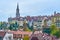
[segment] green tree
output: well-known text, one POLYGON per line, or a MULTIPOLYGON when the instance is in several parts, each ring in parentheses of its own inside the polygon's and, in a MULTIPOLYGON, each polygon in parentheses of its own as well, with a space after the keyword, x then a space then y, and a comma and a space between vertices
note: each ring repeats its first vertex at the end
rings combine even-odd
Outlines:
POLYGON ((2 29, 2 22, 0 22, 0 29, 2 29))
POLYGON ((10 24, 9 29, 9 30, 13 30, 13 24, 10 24))
POLYGON ((60 28, 55 34, 57 38, 60 38, 60 28))
POLYGON ((30 32, 32 31, 27 27, 25 30, 25 31, 30 32))
POLYGON ((16 21, 13 25, 13 30, 18 30, 19 25, 16 21))
POLYGON ((57 28, 55 24, 52 24, 50 28, 50 32, 51 30, 50 34, 56 36, 58 38, 60 38, 60 29, 57 28))
POLYGON ((29 40, 29 36, 27 35, 25 35, 23 39, 24 40, 29 40))
POLYGON ((50 31, 51 35, 54 35, 58 30, 55 24, 52 24, 50 28, 51 32, 50 31))
POLYGON ((0 29, 6 29, 7 25, 6 22, 0 22, 0 29))

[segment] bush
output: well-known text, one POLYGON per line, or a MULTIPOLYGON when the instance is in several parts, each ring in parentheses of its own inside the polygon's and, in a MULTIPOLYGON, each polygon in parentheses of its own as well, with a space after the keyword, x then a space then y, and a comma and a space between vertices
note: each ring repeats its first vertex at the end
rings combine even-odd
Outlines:
POLYGON ((23 39, 24 40, 29 40, 29 36, 27 35, 25 35, 23 39))

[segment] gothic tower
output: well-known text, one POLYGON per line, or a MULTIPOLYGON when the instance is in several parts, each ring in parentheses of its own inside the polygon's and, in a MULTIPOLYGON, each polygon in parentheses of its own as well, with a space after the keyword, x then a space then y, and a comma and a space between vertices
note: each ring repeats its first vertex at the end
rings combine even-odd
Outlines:
POLYGON ((20 16, 19 10, 19 6, 17 2, 17 4, 16 14, 16 18, 19 18, 20 16))

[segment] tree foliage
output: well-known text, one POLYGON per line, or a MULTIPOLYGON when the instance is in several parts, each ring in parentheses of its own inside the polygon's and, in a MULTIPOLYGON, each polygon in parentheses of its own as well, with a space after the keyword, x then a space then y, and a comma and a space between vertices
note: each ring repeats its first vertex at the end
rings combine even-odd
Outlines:
POLYGON ((59 38, 60 38, 60 28, 55 34, 56 37, 59 38))
POLYGON ((24 40, 29 40, 29 36, 27 35, 25 35, 23 39, 24 40))
POLYGON ((10 30, 17 30, 19 25, 18 24, 16 21, 15 23, 11 23, 9 27, 10 30))
POLYGON ((55 24, 52 24, 50 28, 50 32, 51 30, 50 34, 56 36, 58 39, 60 36, 60 29, 57 28, 55 24))
POLYGON ((6 29, 7 27, 7 23, 5 22, 0 22, 0 29, 6 29))
POLYGON ((24 30, 30 32, 32 31, 28 28, 27 28, 24 30))
POLYGON ((51 32, 52 36, 53 35, 58 31, 56 25, 54 24, 52 24, 50 28, 51 32))
POLYGON ((9 30, 13 30, 13 24, 10 24, 9 29, 9 30))

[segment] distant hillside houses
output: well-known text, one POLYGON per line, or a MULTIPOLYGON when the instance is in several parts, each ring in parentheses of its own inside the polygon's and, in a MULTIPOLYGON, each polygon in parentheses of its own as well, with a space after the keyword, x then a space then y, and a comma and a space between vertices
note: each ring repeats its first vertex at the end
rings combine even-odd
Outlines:
POLYGON ((54 11, 54 15, 48 16, 35 16, 29 17, 31 16, 21 17, 21 16, 18 18, 14 17, 16 18, 10 18, 12 17, 8 18, 8 22, 11 23, 15 23, 16 22, 20 25, 18 26, 23 26, 24 21, 28 22, 26 23, 30 25, 28 26, 32 26, 37 27, 38 30, 40 27, 45 27, 43 26, 48 27, 52 26, 51 25, 51 24, 55 24, 59 29, 60 27, 60 13, 55 13, 54 11))
POLYGON ((16 22, 20 25, 18 26, 23 26, 24 20, 30 25, 28 26, 32 26, 32 24, 35 28, 36 26, 38 30, 41 26, 43 27, 46 26, 44 27, 48 27, 52 24, 56 24, 57 27, 60 28, 60 13, 56 13, 56 10, 53 15, 47 16, 48 15, 43 16, 39 15, 41 16, 30 16, 22 17, 20 14, 22 13, 19 13, 19 5, 17 3, 16 13, 16 17, 9 17, 8 20, 9 23, 15 23, 16 22))

